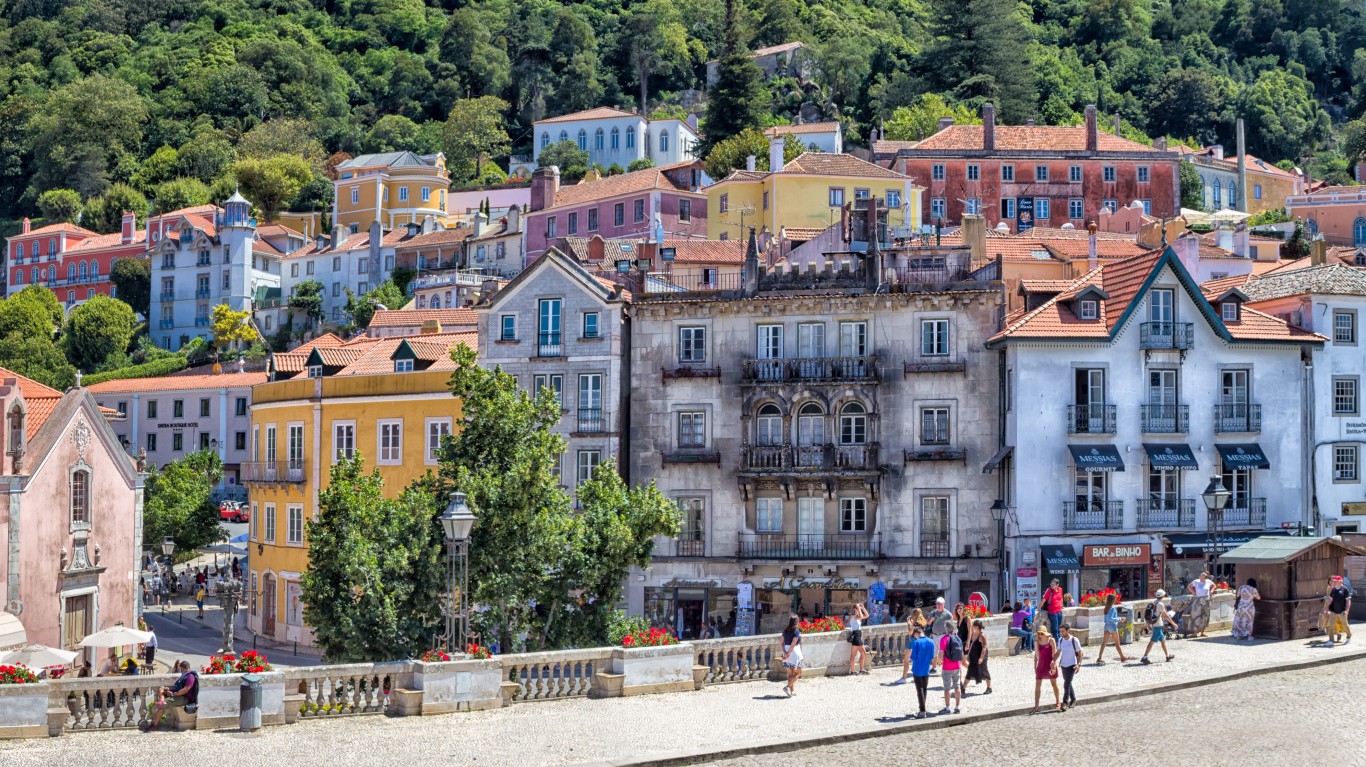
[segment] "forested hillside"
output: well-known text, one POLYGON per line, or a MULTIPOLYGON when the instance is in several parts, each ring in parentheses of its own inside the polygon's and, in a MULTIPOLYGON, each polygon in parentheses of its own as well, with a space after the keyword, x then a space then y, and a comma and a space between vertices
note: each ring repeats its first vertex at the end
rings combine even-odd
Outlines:
POLYGON ((1230 144, 1234 116, 1247 119, 1250 150, 1269 159, 1293 161, 1319 176, 1342 179, 1363 132, 1353 122, 1366 107, 1366 27, 1360 3, 1322 0, 744 0, 728 38, 725 0, 658 0, 568 3, 545 0, 3 0, 0 4, 0 220, 37 214, 41 192, 74 189, 64 202, 49 194, 45 211, 60 218, 79 198, 93 217, 146 198, 148 208, 212 197, 247 178, 289 204, 322 207, 330 191, 322 174, 329 155, 409 148, 432 152, 460 139, 445 124, 462 99, 497 97, 477 104, 503 111, 511 151, 529 150, 532 119, 603 104, 637 107, 644 82, 651 110, 674 110, 684 94, 705 90, 705 63, 722 56, 725 42, 747 49, 793 40, 805 41, 814 54, 811 79, 770 81, 754 94, 756 120, 793 120, 799 110, 845 119, 854 145, 883 120, 894 138, 923 123, 901 106, 940 102, 969 115, 987 98, 997 103, 1005 122, 1073 123, 1088 102, 1124 119, 1127 133, 1230 144))

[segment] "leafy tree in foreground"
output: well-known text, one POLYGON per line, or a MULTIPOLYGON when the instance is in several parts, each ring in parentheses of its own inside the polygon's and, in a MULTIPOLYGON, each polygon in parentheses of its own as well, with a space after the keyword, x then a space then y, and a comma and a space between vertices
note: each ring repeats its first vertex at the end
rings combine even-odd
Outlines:
POLYGON ((953 118, 956 125, 981 125, 980 114, 967 106, 957 103, 951 103, 939 94, 927 93, 920 95, 912 104, 897 107, 891 117, 884 122, 885 138, 890 140, 915 141, 931 136, 938 131, 938 123, 941 118, 953 118))
POLYGON ((16 332, 25 336, 52 341, 57 328, 61 325, 64 315, 63 307, 51 290, 41 285, 31 284, 0 303, 0 338, 16 332))
POLYGON ((707 135, 700 150, 704 155, 713 144, 736 135, 746 129, 760 127, 767 113, 770 98, 763 84, 763 72, 754 61, 745 43, 739 21, 736 15, 735 0, 726 0, 725 35, 723 53, 717 64, 717 78, 709 90, 706 117, 707 135))
POLYGON ((510 148, 510 140, 505 128, 502 115, 508 110, 508 103, 491 95, 474 99, 464 99, 456 102, 452 107, 444 129, 443 139, 444 149, 453 180, 465 180, 480 177, 485 161, 507 153, 510 148))
POLYGON ((316 280, 308 280, 296 286, 295 291, 289 298, 288 305, 291 311, 302 313, 305 317, 307 322, 306 327, 311 328, 324 319, 323 298, 324 285, 316 280))
MULTIPOLYGON (((715 180, 720 181, 733 170, 745 168, 748 156, 755 156, 757 171, 769 171, 769 139, 761 130, 750 128, 730 138, 716 143, 705 159, 707 173, 715 180)), ((789 162, 801 154, 804 150, 799 138, 790 134, 784 141, 783 147, 784 151, 783 156, 784 163, 789 162)))
POLYGON ((52 189, 38 196, 37 205, 46 223, 55 223, 60 222, 75 223, 80 216, 83 207, 79 193, 69 189, 52 189))
POLYGON ((107 363, 115 367, 127 363, 126 353, 138 322, 133 309, 121 300, 98 294, 70 310, 61 341, 70 362, 83 372, 97 372, 108 368, 107 363))
POLYGON ((146 483, 144 506, 144 544, 156 545, 166 537, 174 537, 179 552, 190 552, 224 539, 225 535, 219 524, 219 513, 210 498, 213 488, 221 478, 222 468, 220 457, 212 451, 200 451, 151 471, 146 483))
POLYGON ((234 311, 227 303, 214 306, 211 315, 211 326, 214 343, 220 350, 225 350, 237 343, 250 343, 256 339, 256 333, 249 323, 250 311, 234 311))
POLYGON ((110 278, 114 285, 116 294, 120 300, 126 303, 136 311, 146 316, 149 310, 151 285, 150 268, 150 260, 128 258, 119 260, 111 270, 110 278))
POLYGON ((348 330, 355 330, 367 327, 376 310, 381 306, 391 309, 399 309, 407 302, 401 290, 390 280, 386 280, 373 290, 361 296, 356 296, 351 290, 346 289, 347 301, 343 311, 350 319, 348 330))
POLYGON ((1180 184, 1180 192, 1181 196, 1180 207, 1195 210, 1204 210, 1204 183, 1193 164, 1184 161, 1179 164, 1180 184))
POLYGON ((308 162, 298 156, 278 155, 265 159, 248 159, 237 162, 233 167, 233 176, 242 193, 261 213, 264 218, 268 221, 298 195, 303 186, 313 178, 314 174, 308 162))
POLYGON ((127 212, 135 212, 137 221, 141 223, 145 221, 149 208, 148 201, 144 195, 126 184, 119 183, 112 185, 102 196, 87 200, 83 222, 85 227, 100 233, 113 233, 121 230, 123 215, 127 212))
POLYGON ((210 202, 210 191, 207 185, 196 178, 185 178, 181 177, 166 181, 156 186, 153 193, 157 211, 163 213, 206 204, 210 202))
POLYGON ((64 353, 50 337, 27 335, 17 332, 11 332, 0 338, 0 367, 30 378, 63 392, 75 383, 76 369, 68 362, 64 353))
POLYGON ((562 184, 568 184, 577 183, 587 172, 589 168, 589 153, 578 148, 577 144, 570 140, 566 140, 551 145, 540 152, 537 158, 537 162, 540 167, 558 166, 562 184))

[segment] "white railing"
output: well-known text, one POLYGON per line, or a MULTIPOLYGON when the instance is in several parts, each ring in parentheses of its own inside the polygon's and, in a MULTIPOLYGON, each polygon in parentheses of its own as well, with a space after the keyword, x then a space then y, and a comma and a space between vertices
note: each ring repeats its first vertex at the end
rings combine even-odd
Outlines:
POLYGON ((304 696, 299 711, 299 719, 387 713, 390 707, 393 691, 399 687, 409 665, 402 663, 377 663, 290 669, 286 673, 285 694, 304 696))
POLYGON ((156 701, 159 688, 172 686, 179 677, 175 675, 147 676, 130 676, 62 679, 53 681, 50 699, 52 707, 64 706, 69 712, 64 724, 64 730, 68 732, 119 729, 135 729, 150 721, 150 705, 156 701))
POLYGON ((518 687, 512 697, 512 702, 521 702, 586 697, 592 686, 594 674, 606 670, 610 663, 612 648, 589 649, 497 656, 503 663, 503 680, 518 687))
POLYGON ((708 669, 705 679, 706 683, 723 683, 766 679, 775 659, 779 653, 777 635, 761 635, 696 641, 692 642, 695 654, 695 663, 708 669))

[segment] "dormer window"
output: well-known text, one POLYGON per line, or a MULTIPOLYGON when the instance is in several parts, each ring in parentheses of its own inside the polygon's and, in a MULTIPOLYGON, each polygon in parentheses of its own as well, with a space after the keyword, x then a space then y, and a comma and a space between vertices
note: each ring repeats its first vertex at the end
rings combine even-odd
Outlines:
POLYGON ((319 365, 313 365, 307 367, 307 376, 310 378, 319 378, 323 377, 323 366, 319 365))
POLYGON ((413 372, 414 368, 414 361, 411 359, 399 359, 394 361, 394 370, 396 373, 409 372, 413 372))
POLYGON ((1079 302, 1079 310, 1078 315, 1081 320, 1094 320, 1098 319, 1098 301, 1087 299, 1079 302))
POLYGON ((1221 317, 1224 322, 1240 322, 1240 302, 1233 300, 1227 300, 1220 303, 1221 317))

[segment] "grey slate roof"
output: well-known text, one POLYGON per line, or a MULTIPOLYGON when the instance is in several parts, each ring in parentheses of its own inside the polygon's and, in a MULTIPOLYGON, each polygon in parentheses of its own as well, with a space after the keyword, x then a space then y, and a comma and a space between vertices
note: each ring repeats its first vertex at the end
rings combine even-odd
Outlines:
POLYGON ((338 169, 381 166, 390 167, 430 167, 436 164, 436 155, 418 155, 409 151, 393 152, 361 155, 345 161, 338 165, 338 169))
POLYGON ((1261 301, 1304 294, 1345 295, 1366 296, 1366 272, 1339 263, 1294 269, 1281 269, 1250 279, 1242 285, 1242 289, 1251 301, 1261 301))

